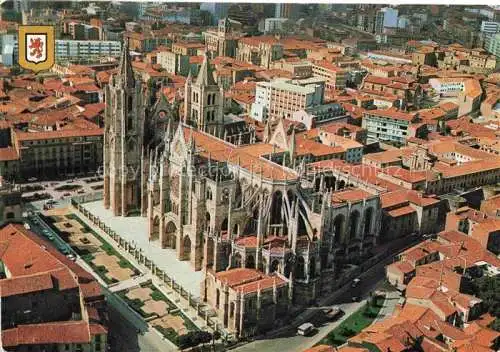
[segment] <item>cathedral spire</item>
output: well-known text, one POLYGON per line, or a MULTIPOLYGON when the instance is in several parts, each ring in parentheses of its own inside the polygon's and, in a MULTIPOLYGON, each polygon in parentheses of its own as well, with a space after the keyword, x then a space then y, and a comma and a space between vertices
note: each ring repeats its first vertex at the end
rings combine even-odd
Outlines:
POLYGON ((292 134, 290 140, 290 142, 289 155, 292 166, 295 158, 296 148, 296 139, 295 128, 292 128, 292 134))
POLYGON ((123 47, 118 71, 124 86, 127 87, 135 87, 135 80, 131 60, 129 50, 129 40, 125 38, 123 47))
POLYGON ((271 129, 269 119, 268 120, 267 118, 266 123, 264 130, 263 142, 265 143, 269 143, 272 137, 271 133, 271 129))
POLYGON ((205 56, 201 67, 196 80, 196 84, 199 86, 210 86, 217 85, 215 81, 214 80, 212 71, 210 67, 209 68, 208 55, 209 54, 205 53, 205 56))

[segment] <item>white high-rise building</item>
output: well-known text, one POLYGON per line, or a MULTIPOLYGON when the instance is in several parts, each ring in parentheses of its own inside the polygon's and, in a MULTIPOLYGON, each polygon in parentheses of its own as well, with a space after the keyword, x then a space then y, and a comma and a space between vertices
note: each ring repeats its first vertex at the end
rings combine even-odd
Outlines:
POLYGON ((494 55, 498 58, 500 58, 500 33, 492 35, 489 41, 487 46, 485 46, 485 49, 490 53, 494 55))
POLYGON ((269 117, 272 121, 281 118, 290 118, 294 112, 313 106, 322 104, 324 92, 324 80, 321 78, 312 78, 301 80, 292 80, 280 78, 269 82, 261 82, 257 83, 255 101, 252 105, 251 112, 251 117, 258 121, 265 122, 269 117))
POLYGON ((385 7, 387 8, 382 8, 381 10, 384 14, 383 26, 386 27, 390 27, 394 28, 398 27, 398 10, 393 8, 385 7))
POLYGON ((499 32, 500 32, 500 24, 499 22, 483 21, 481 27, 481 32, 484 34, 495 34, 499 32))

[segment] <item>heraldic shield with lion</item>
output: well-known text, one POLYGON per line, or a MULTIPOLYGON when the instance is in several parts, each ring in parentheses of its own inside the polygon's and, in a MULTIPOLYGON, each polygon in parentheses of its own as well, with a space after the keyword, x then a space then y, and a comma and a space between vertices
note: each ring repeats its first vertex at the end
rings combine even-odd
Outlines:
POLYGON ((36 72, 50 69, 54 64, 55 58, 54 43, 55 45, 54 34, 54 26, 19 26, 19 65, 22 67, 36 72))

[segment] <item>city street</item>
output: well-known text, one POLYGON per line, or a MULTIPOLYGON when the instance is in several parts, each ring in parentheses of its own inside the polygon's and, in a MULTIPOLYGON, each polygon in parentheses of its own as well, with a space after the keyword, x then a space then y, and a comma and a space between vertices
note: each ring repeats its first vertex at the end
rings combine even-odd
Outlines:
POLYGON ((152 352, 175 351, 178 349, 172 347, 155 332, 151 330, 146 331, 139 334, 137 328, 132 324, 130 319, 125 316, 111 302, 108 307, 110 323, 109 324, 109 335, 110 351, 131 352, 152 352))

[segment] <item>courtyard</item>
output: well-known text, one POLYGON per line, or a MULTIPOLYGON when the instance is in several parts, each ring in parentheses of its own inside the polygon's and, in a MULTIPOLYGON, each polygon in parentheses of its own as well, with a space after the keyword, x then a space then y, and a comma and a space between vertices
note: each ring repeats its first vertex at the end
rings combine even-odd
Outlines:
POLYGON ((118 292, 119 296, 126 301, 128 305, 144 318, 152 326, 173 343, 179 345, 178 337, 184 335, 192 331, 199 330, 176 306, 172 301, 168 298, 156 287, 150 281, 139 286, 118 292))
POLYGON ((46 219, 51 227, 55 229, 63 240, 70 245, 75 252, 108 284, 111 284, 130 279, 140 273, 131 263, 124 258, 108 243, 84 223, 67 208, 56 209, 48 210, 45 214, 46 219))
POLYGON ((92 201, 81 205, 92 214, 96 216, 126 241, 133 243, 142 250, 142 253, 149 259, 160 269, 191 294, 194 299, 200 297, 200 289, 203 276, 202 271, 195 271, 188 261, 181 261, 177 259, 175 250, 171 249, 162 249, 160 245, 159 241, 150 242, 148 235, 148 229, 147 218, 138 216, 123 217, 119 216, 114 216, 111 211, 105 208, 102 200, 92 201))

